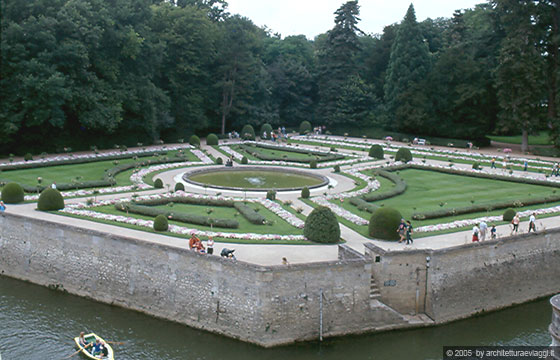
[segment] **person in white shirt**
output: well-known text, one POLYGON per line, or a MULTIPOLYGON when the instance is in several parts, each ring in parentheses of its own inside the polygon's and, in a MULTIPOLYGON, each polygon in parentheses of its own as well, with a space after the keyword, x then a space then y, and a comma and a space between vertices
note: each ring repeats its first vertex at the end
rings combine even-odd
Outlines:
POLYGON ((486 236, 486 233, 488 226, 484 221, 481 221, 479 225, 480 233, 480 241, 484 241, 486 236))
POLYGON ((535 213, 533 213, 530 217, 529 227, 528 232, 531 232, 532 229, 534 233, 535 231, 536 233, 536 220, 535 213))
POLYGON ((213 254, 214 242, 213 238, 212 237, 208 237, 207 244, 207 249, 206 247, 207 254, 211 255, 213 254))

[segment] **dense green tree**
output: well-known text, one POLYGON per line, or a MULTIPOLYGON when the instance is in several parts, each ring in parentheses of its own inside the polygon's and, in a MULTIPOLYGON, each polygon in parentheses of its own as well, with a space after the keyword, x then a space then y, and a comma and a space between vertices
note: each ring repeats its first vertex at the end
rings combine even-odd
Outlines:
POLYGON ((428 119, 428 101, 423 87, 425 79, 430 69, 430 62, 428 48, 416 18, 413 5, 411 4, 402 22, 398 28, 395 40, 391 49, 391 53, 386 75, 385 90, 385 100, 389 117, 393 119, 393 127, 402 131, 415 131, 423 126, 428 119))

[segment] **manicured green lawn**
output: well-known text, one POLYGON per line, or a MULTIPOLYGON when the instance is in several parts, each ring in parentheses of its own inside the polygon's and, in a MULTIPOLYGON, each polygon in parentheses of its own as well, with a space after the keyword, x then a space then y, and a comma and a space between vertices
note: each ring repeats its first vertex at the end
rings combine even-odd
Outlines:
MULTIPOLYGON (((405 193, 396 197, 374 202, 374 204, 395 208, 407 219, 411 219, 413 213, 434 210, 443 208, 466 207, 471 205, 473 200, 476 204, 491 204, 496 201, 524 199, 534 197, 542 197, 553 194, 557 189, 545 186, 525 184, 489 179, 482 179, 457 175, 446 174, 425 170, 408 169, 398 172, 400 176, 406 181, 408 186, 405 193)), ((502 215, 505 210, 495 210, 488 212, 476 213, 421 221, 413 220, 413 225, 416 227, 492 215, 502 215)), ((372 214, 359 210, 347 201, 332 200, 333 203, 366 219, 370 218, 372 214)), ((379 176, 378 179, 382 185, 378 192, 386 191, 394 185, 387 180, 379 176)), ((551 203, 519 208, 519 210, 534 209, 558 205, 558 203, 551 203)), ((367 234, 367 227, 346 224, 363 234, 367 234)), ((434 235, 437 233, 428 233, 434 235)))
MULTIPOLYGON (((550 139, 548 131, 541 131, 535 135, 529 135, 529 145, 550 145, 553 143, 550 139)), ((522 140, 522 136, 520 134, 515 136, 488 136, 491 140, 504 143, 515 144, 521 144, 522 140)))
MULTIPOLYGON (((1 179, 12 181, 33 186, 38 184, 37 180, 38 176, 42 178, 42 184, 51 184, 52 182, 63 183, 69 183, 79 177, 79 181, 102 180, 106 169, 107 170, 112 168, 116 165, 114 160, 100 161, 87 163, 44 167, 28 169, 1 171, 0 176, 1 179)), ((132 169, 116 175, 117 185, 120 186, 131 185, 130 176, 133 171, 132 169)), ((186 161, 198 161, 197 157, 189 151, 185 149, 186 161)), ((116 160, 120 164, 126 164, 136 162, 133 158, 116 160)), ((141 161, 154 160, 158 157, 151 156, 139 158, 141 161)), ((168 153, 167 156, 172 157, 178 152, 174 151, 168 153)))
MULTIPOLYGON (((248 203, 249 206, 259 210, 259 214, 263 215, 268 221, 272 221, 273 225, 256 225, 251 223, 238 213, 235 208, 214 206, 206 206, 175 203, 173 206, 163 205, 156 208, 168 210, 171 213, 190 213, 205 216, 209 216, 213 218, 234 219, 239 222, 239 229, 211 228, 207 226, 181 223, 183 222, 170 221, 170 224, 197 229, 204 231, 230 232, 239 233, 275 234, 284 235, 299 235, 303 234, 303 230, 294 227, 261 205, 248 203), (207 211, 211 211, 209 215, 207 211)), ((114 206, 103 206, 92 209, 95 211, 109 214, 120 215, 124 215, 124 212, 116 210, 114 206)), ((127 216, 147 220, 153 220, 152 217, 129 213, 127 216)))
POLYGON ((314 177, 294 173, 274 171, 267 171, 263 169, 258 171, 248 170, 226 170, 193 175, 189 178, 194 181, 206 184, 220 186, 242 188, 269 188, 282 189, 317 185, 323 182, 319 179, 314 177))

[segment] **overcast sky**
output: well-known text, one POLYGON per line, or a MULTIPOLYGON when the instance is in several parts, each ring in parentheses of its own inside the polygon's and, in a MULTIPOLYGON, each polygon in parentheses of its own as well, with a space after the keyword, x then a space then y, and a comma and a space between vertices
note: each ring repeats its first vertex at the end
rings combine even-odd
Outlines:
MULTIPOLYGON (((267 26, 274 33, 280 33, 282 37, 303 34, 312 40, 316 35, 326 32, 334 26, 334 12, 346 1, 342 0, 228 0, 229 12, 233 14, 240 14, 251 19, 258 26, 267 26)), ((358 26, 363 31, 370 34, 382 33, 384 26, 402 21, 407 10, 412 0, 359 0, 361 21, 358 26)), ((480 3, 484 3, 484 0, 418 0, 413 2, 418 22, 422 21, 429 17, 433 19, 440 17, 451 17, 454 10, 471 8, 480 3)))

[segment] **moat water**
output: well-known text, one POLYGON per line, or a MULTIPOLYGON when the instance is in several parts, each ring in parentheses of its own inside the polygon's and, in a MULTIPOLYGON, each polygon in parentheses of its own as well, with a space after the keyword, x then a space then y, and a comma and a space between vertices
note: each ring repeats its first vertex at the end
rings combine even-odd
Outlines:
MULTIPOLYGON (((302 360, 407 359, 442 359, 442 346, 450 345, 550 345, 551 339, 547 329, 551 319, 551 308, 548 298, 516 307, 437 327, 328 339, 323 342, 306 343, 270 349, 265 349, 134 312, 84 299, 20 281, 0 276, 0 353, 3 360, 63 359, 75 351, 72 338, 82 331, 92 331, 111 341, 124 342, 124 345, 114 345, 115 359, 202 360, 261 360, 302 360)), ((84 359, 80 354, 70 359, 84 359)))

